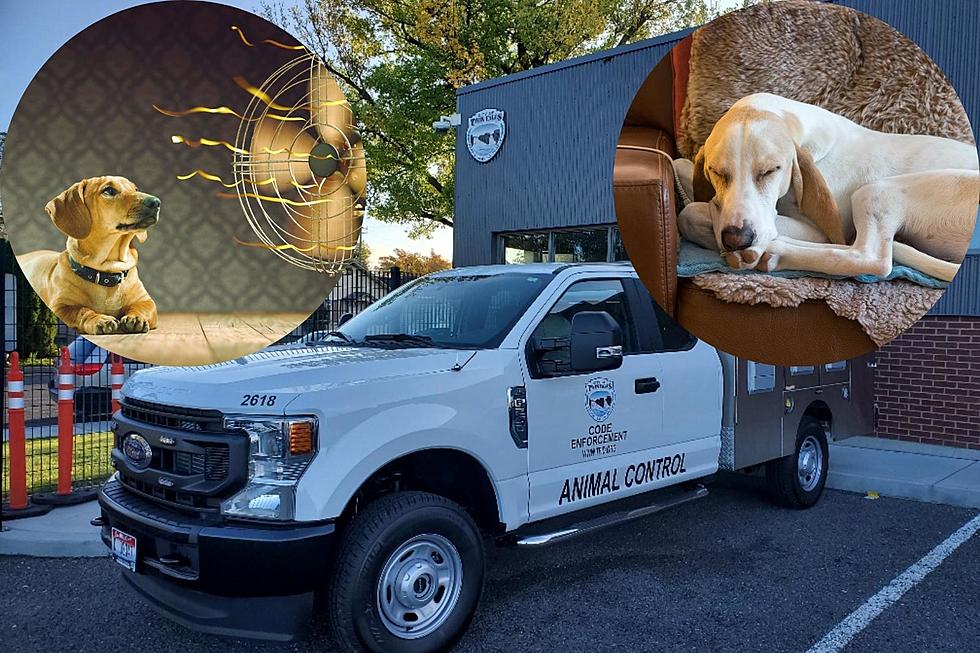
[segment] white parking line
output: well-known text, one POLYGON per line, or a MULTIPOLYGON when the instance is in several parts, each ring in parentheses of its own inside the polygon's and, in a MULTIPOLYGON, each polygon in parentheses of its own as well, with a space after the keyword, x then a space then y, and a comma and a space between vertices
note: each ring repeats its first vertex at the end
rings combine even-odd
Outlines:
POLYGON ((875 618, 897 601, 909 590, 919 583, 958 548, 980 530, 980 515, 977 515, 919 560, 894 579, 843 620, 818 642, 809 649, 806 653, 838 653, 875 618))

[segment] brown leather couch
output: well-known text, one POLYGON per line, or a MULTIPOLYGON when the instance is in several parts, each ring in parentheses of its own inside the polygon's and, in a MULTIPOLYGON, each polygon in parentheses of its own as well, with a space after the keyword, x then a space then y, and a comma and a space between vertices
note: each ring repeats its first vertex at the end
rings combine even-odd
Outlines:
POLYGON ((724 302, 696 287, 690 279, 677 279, 678 235, 676 224, 677 201, 674 190, 673 169, 664 156, 646 150, 628 149, 635 146, 662 150, 676 156, 673 134, 686 81, 688 51, 682 44, 654 70, 636 96, 621 133, 614 168, 614 196, 616 213, 624 244, 641 279, 661 307, 693 334, 718 348, 747 359, 779 365, 818 364, 857 357, 876 348, 857 322, 837 316, 823 301, 807 301, 795 308, 774 308, 767 305, 749 305, 724 302))

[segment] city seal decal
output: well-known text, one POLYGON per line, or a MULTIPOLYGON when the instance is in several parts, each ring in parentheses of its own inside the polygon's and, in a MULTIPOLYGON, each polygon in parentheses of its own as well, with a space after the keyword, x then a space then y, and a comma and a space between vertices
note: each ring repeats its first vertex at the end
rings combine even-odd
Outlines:
POLYGON ((611 416, 615 405, 615 395, 614 382, 606 377, 594 377, 587 381, 585 387, 586 411, 595 422, 603 422, 611 416))
POLYGON ((468 124, 465 137, 468 150, 473 158, 480 163, 485 163, 492 159, 501 148, 506 134, 505 112, 497 109, 488 108, 477 112, 468 118, 468 124))

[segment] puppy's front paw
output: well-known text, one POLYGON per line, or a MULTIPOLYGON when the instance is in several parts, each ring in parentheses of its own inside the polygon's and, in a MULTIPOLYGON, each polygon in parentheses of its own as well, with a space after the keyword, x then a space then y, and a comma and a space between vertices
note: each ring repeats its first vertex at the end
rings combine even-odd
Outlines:
POLYGON ((129 314, 120 319, 119 326, 120 331, 128 333, 145 333, 150 330, 149 323, 147 319, 137 314, 129 314))
POLYGON ((89 334, 100 335, 104 335, 113 334, 117 332, 119 328, 119 323, 114 317, 107 315, 98 315, 86 321, 84 331, 89 334))

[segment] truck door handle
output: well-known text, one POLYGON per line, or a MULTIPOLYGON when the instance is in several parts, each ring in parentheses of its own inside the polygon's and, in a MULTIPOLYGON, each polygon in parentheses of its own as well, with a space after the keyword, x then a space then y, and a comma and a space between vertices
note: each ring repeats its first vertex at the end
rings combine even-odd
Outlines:
POLYGON ((656 377, 648 377, 650 378, 636 379, 635 382, 635 393, 638 394, 652 393, 657 391, 661 386, 661 384, 656 377))

